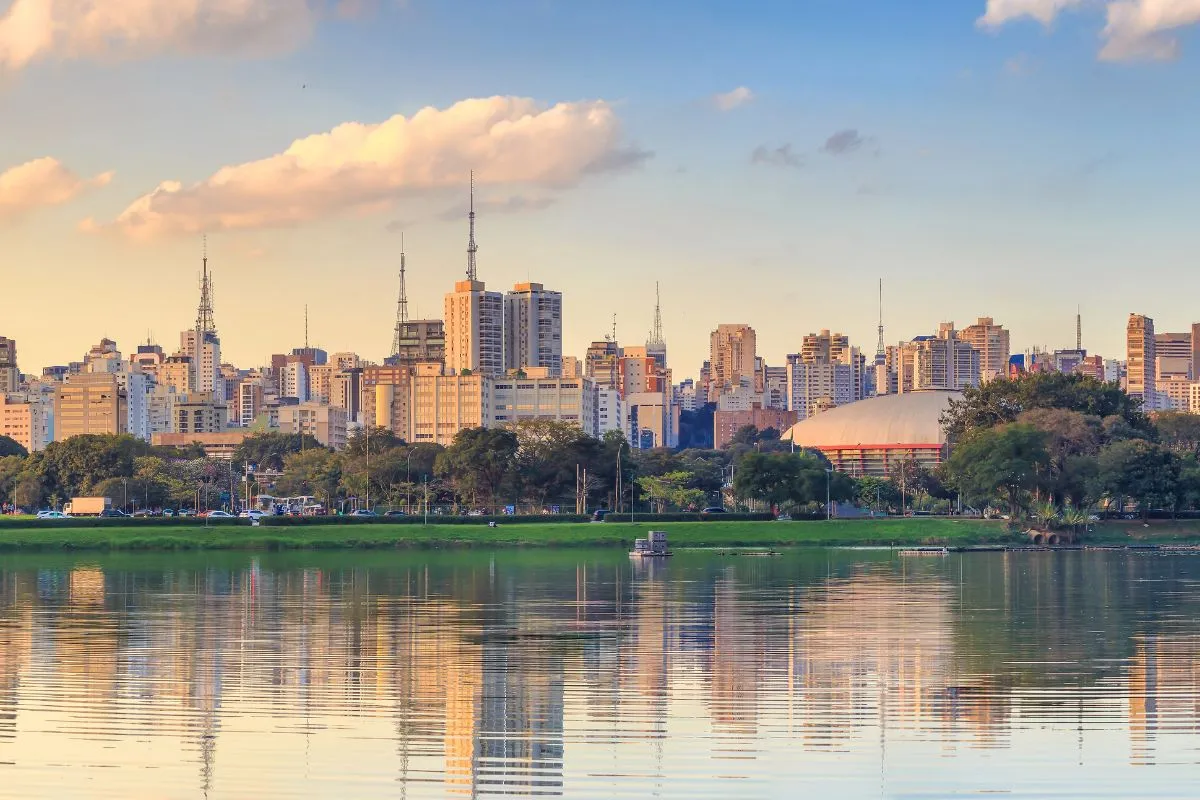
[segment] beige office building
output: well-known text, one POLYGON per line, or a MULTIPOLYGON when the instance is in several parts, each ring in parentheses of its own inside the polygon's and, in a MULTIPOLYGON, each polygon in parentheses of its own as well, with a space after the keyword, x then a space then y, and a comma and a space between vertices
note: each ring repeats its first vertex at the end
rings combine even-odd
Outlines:
POLYGON ((679 407, 671 402, 671 391, 665 392, 651 392, 628 395, 625 399, 625 417, 628 428, 626 434, 631 446, 638 449, 671 448, 678 446, 679 407))
POLYGON ((754 329, 745 324, 721 324, 710 336, 710 366, 708 394, 707 402, 716 402, 720 395, 726 391, 740 385, 742 377, 756 378, 756 335, 754 329))
MULTIPOLYGON (((363 368, 361 375, 361 399, 363 419, 367 425, 388 429, 403 439, 408 436, 410 427, 409 410, 413 365, 396 364, 383 366, 371 366, 363 368)), ((433 364, 431 368, 439 373, 443 370, 440 362, 427 362, 433 364)))
POLYGON ((545 289, 541 283, 517 283, 504 297, 504 327, 505 367, 507 371, 534 368, 545 368, 551 376, 562 375, 562 293, 545 289))
POLYGON ((958 332, 958 338, 966 342, 979 352, 979 382, 984 383, 1007 376, 1008 362, 1010 355, 1010 332, 1002 326, 995 324, 992 317, 978 318, 976 323, 958 332))
POLYGON ((1149 411, 1157 408, 1155 393, 1157 383, 1156 366, 1156 344, 1153 319, 1142 315, 1130 314, 1127 324, 1127 350, 1126 391, 1128 395, 1142 399, 1144 408, 1149 411))
POLYGON ((959 339, 953 322, 940 324, 936 335, 920 337, 900 346, 899 353, 897 388, 900 393, 931 390, 961 390, 967 387, 980 385, 980 353, 968 343, 959 339))
POLYGON ((340 451, 346 447, 348 420, 346 410, 310 401, 296 405, 280 406, 278 415, 280 432, 290 434, 306 434, 311 436, 324 446, 340 451))
POLYGON ((493 378, 477 372, 468 375, 458 374, 442 374, 439 364, 421 364, 416 366, 410 385, 409 430, 406 440, 413 443, 434 443, 449 447, 459 431, 469 428, 487 427, 493 419, 492 394, 493 378))
POLYGON ((45 422, 43 418, 44 409, 40 403, 32 402, 15 402, 8 399, 0 392, 0 436, 5 436, 14 440, 29 452, 34 452, 45 448, 45 422))
POLYGON ((77 435, 90 434, 119 434, 127 431, 127 397, 121 388, 117 375, 110 373, 82 373, 70 376, 58 389, 55 401, 55 441, 63 441, 77 435))
POLYGON ((210 393, 197 393, 177 396, 172 410, 173 432, 180 434, 203 434, 224 432, 228 424, 228 406, 224 401, 214 399, 210 393))
POLYGON ((158 383, 162 386, 170 387, 174 391, 180 394, 188 394, 192 389, 194 376, 191 356, 182 354, 175 354, 165 359, 157 368, 156 372, 158 383))
POLYGON ((308 399, 320 403, 329 404, 331 396, 331 386, 333 377, 342 370, 333 362, 320 365, 307 366, 308 390, 308 399))
POLYGON ((550 376, 547 368, 528 368, 525 377, 517 377, 511 373, 505 378, 495 380, 492 387, 492 422, 499 427, 527 420, 554 420, 568 422, 579 427, 590 436, 598 436, 597 428, 596 392, 593 383, 585 378, 567 378, 550 376))
POLYGON ((459 373, 466 371, 492 376, 503 374, 504 368, 504 302, 501 293, 486 291, 484 282, 476 280, 464 280, 455 283, 455 291, 446 295, 444 301, 446 344, 445 363, 448 371, 459 373))

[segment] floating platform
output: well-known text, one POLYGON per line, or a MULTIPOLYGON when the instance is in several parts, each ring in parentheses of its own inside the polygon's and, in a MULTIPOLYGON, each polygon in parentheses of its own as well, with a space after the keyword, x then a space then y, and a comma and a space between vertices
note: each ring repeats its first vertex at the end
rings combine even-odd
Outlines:
POLYGON ((898 554, 903 557, 945 557, 949 555, 949 548, 910 548, 900 550, 898 554))
POLYGON ((666 531, 650 531, 647 538, 639 538, 635 540, 634 548, 629 555, 635 558, 657 558, 668 557, 672 555, 667 545, 666 531))

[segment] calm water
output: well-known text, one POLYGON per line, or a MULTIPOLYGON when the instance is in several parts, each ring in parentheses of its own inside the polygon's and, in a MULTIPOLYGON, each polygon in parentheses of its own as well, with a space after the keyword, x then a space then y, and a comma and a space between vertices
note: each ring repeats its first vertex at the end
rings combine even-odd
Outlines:
POLYGON ((1200 557, 1113 554, 988 554, 940 559, 901 559, 886 551, 800 551, 773 559, 682 552, 665 564, 634 564, 618 552, 162 556, 82 558, 44 556, 0 558, 0 797, 456 797, 508 794, 580 797, 778 798, 943 797, 988 793, 1025 797, 1197 797, 1200 785, 1200 557))

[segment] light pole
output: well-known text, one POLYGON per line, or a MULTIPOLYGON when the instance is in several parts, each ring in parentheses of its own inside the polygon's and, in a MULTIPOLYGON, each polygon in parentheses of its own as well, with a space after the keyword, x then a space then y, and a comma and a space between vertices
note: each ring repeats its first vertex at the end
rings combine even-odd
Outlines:
POLYGON ((429 508, 428 493, 428 476, 426 473, 423 477, 424 489, 424 525, 428 525, 428 512, 429 508))
POLYGON ((407 458, 406 479, 406 513, 411 513, 411 460, 415 449, 410 447, 407 458))
POLYGON ((826 518, 828 522, 831 518, 831 508, 830 504, 831 500, 831 480, 832 468, 826 466, 825 471, 827 477, 826 508, 826 518))
POLYGON ((619 515, 623 510, 623 493, 621 463, 621 457, 622 451, 626 444, 622 440, 619 444, 616 459, 615 496, 616 511, 619 515))
POLYGON ((124 503, 123 510, 127 515, 129 510, 128 491, 127 478, 122 478, 124 497, 124 503))
POLYGON ((365 444, 365 461, 366 483, 365 494, 366 506, 366 510, 370 512, 370 492, 369 449, 369 429, 370 427, 369 422, 364 426, 365 444))

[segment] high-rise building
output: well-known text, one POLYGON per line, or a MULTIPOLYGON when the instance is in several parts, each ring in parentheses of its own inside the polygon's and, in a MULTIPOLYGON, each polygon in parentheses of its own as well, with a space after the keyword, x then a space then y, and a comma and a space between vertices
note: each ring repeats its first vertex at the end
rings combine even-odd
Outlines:
POLYGON ((756 376, 756 335, 754 329, 745 324, 721 324, 710 336, 710 379, 707 402, 716 402, 719 396, 727 390, 740 385, 742 376, 756 376))
POLYGON ((804 363, 802 354, 789 355, 786 369, 787 397, 787 410, 795 412, 797 419, 802 420, 828 409, 854 402, 862 397, 856 396, 855 369, 849 364, 834 362, 804 363))
POLYGON ((308 366, 303 362, 298 360, 287 362, 279 372, 279 397, 293 398, 301 402, 306 402, 309 398, 308 366))
POLYGON ((241 381, 238 386, 237 409, 237 420, 239 425, 243 427, 251 427, 262 412, 264 407, 264 381, 261 376, 256 377, 249 377, 241 381))
POLYGON ((504 342, 506 370, 522 370, 528 368, 546 368, 553 377, 562 373, 562 293, 546 290, 541 283, 518 283, 504 296, 504 342))
POLYGON ((444 316, 446 336, 446 370, 458 374, 466 372, 495 376, 504 373, 504 302, 501 293, 487 291, 483 281, 478 280, 476 259, 475 224, 476 217, 473 200, 473 172, 471 182, 466 280, 456 282, 454 292, 446 294, 444 304, 444 316))
POLYGON ((611 388, 602 388, 596 387, 596 409, 597 423, 596 434, 597 438, 603 438, 605 434, 615 431, 626 435, 627 425, 624 402, 618 390, 611 388))
POLYGON ((493 418, 491 393, 493 378, 480 372, 468 374, 443 373, 438 364, 419 364, 414 369, 410 384, 409 431, 405 439, 413 443, 434 443, 448 447, 461 430, 487 426, 493 418))
POLYGON ((621 349, 614 340, 606 340, 592 342, 585 354, 584 375, 599 387, 620 391, 622 386, 621 373, 621 349))
POLYGON ((1157 408, 1155 393, 1157 381, 1156 370, 1156 344, 1153 319, 1143 315, 1130 314, 1127 325, 1126 391, 1128 395, 1141 399, 1146 410, 1153 410, 1157 408))
POLYGON ((127 397, 114 373, 84 373, 71 376, 58 387, 55 403, 55 441, 62 441, 77 435, 88 434, 109 434, 114 435, 127 432, 127 397))
POLYGON ((181 395, 177 397, 172 409, 173 419, 173 433, 182 434, 207 434, 223 432, 227 426, 228 418, 228 405, 222 400, 214 399, 210 393, 200 392, 189 395, 181 395))
POLYGON ((458 374, 466 371, 492 376, 502 374, 504 370, 504 350, 503 346, 504 310, 503 299, 500 293, 486 291, 484 282, 475 280, 466 280, 455 283, 455 291, 446 295, 444 305, 446 343, 446 368, 458 374))
MULTIPOLYGON (((402 438, 408 437, 410 427, 409 408, 411 389, 411 379, 414 366, 399 364, 363 367, 361 374, 361 401, 364 423, 370 426, 389 429, 402 438)), ((433 371, 441 373, 441 365, 435 362, 423 362, 431 365, 433 371)))
POLYGON ((670 448, 678 446, 679 407, 671 403, 669 393, 654 392, 627 395, 623 398, 625 406, 625 418, 627 426, 626 436, 632 447, 638 449, 670 448))
POLYGON ((347 444, 347 412, 343 409, 315 402, 306 402, 295 405, 281 406, 279 410, 279 432, 290 434, 306 434, 311 436, 324 446, 337 450, 343 450, 347 444))
POLYGON ((521 376, 513 372, 492 382, 492 424, 500 426, 528 420, 553 420, 567 422, 579 427, 589 436, 598 436, 598 423, 595 386, 585 378, 566 378, 550 375, 548 368, 531 368, 521 376))
POLYGON ((444 362, 446 358, 446 330, 443 320, 407 320, 399 327, 399 336, 396 342, 396 352, 384 360, 387 365, 413 364, 423 362, 444 362))
POLYGON ((580 378, 584 377, 584 373, 583 364, 577 356, 563 356, 563 364, 562 373, 563 377, 574 378, 580 378))
POLYGON ((1010 332, 1002 326, 995 324, 992 317, 978 318, 976 323, 958 332, 958 338, 966 342, 979 352, 980 374, 980 382, 985 383, 995 379, 1005 377, 1010 353, 1010 332))
POLYGON ((122 367, 122 354, 118 351, 116 342, 104 337, 98 344, 94 345, 84 357, 85 372, 105 372, 114 373, 120 371, 122 367))
POLYGON ((654 359, 661 369, 666 369, 667 363, 667 346, 664 337, 661 310, 661 301, 658 282, 656 282, 656 300, 654 316, 651 332, 646 344, 647 354, 654 359))
POLYGON ((966 342, 959 339, 952 322, 940 324, 936 335, 919 337, 900 346, 897 370, 897 389, 900 393, 933 389, 959 390, 980 384, 980 352, 966 342))
POLYGON ((10 400, 0 391, 0 436, 5 436, 14 440, 29 452, 41 451, 47 443, 44 434, 46 429, 43 418, 44 409, 40 403, 24 401, 18 402, 10 400))
POLYGON ((16 392, 20 383, 20 375, 17 363, 16 341, 0 336, 0 393, 16 392))

